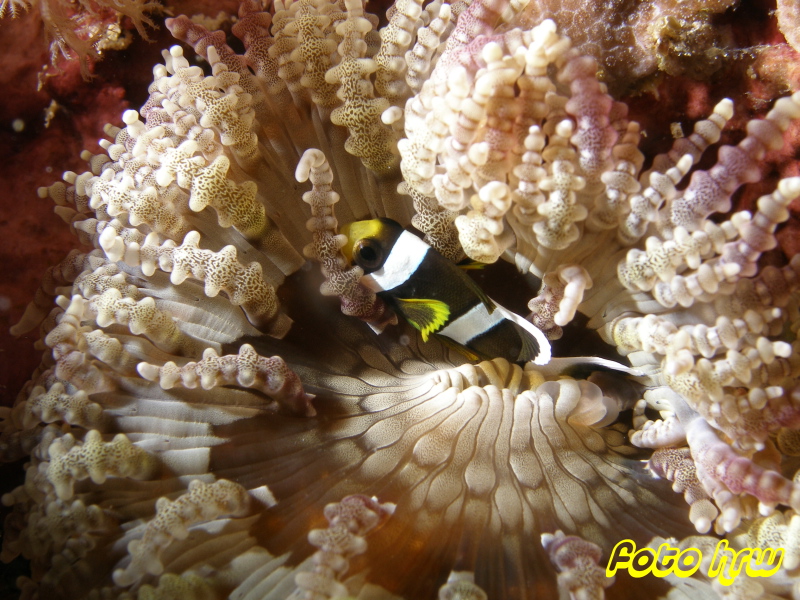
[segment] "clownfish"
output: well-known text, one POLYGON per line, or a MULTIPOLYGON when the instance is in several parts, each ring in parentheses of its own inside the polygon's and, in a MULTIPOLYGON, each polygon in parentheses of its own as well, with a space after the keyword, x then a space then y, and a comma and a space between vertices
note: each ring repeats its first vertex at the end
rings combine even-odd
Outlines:
POLYGON ((364 272, 361 283, 372 290, 421 333, 422 340, 426 342, 431 334, 438 336, 445 344, 453 346, 472 359, 505 358, 512 362, 533 362, 538 365, 546 365, 551 359, 550 345, 544 334, 530 322, 490 299, 464 271, 411 232, 405 231, 400 224, 390 219, 381 218, 354 222, 342 227, 340 233, 348 238, 342 250, 349 262, 362 268, 364 272))

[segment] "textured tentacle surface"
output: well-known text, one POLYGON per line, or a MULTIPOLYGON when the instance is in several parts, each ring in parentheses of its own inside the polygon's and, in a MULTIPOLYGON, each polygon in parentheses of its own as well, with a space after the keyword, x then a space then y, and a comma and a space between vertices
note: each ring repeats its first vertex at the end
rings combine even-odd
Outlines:
MULTIPOLYGON (((547 19, 548 3, 499 0, 396 2, 382 29, 360 0, 278 0, 268 9, 246 0, 231 31, 243 46, 185 16, 167 20, 168 28, 208 63, 201 69, 179 45, 163 53, 144 105, 107 129, 100 154, 83 153, 88 169, 41 189, 84 246, 47 271, 39 291, 14 333, 38 330, 44 360, 11 407, 0 408, 0 458, 24 468, 24 482, 3 491, 6 519, 1 559, 30 561, 30 574, 17 582, 25 598, 424 599, 487 599, 708 597, 725 586, 702 571, 689 578, 605 577, 604 564, 620 539, 657 549, 663 541, 711 552, 718 539, 735 548, 785 548, 785 562, 768 581, 744 574, 729 591, 739 597, 790 597, 798 593, 800 370, 800 258, 778 255, 776 235, 791 217, 800 177, 783 178, 745 211, 730 212, 740 187, 755 181, 800 116, 800 92, 778 100, 762 119, 750 120, 737 144, 718 146, 735 108, 725 98, 664 154, 645 156, 643 129, 613 95, 618 56, 589 56, 598 49, 547 19), (474 362, 434 337, 426 342, 360 281, 364 271, 346 262, 340 223, 385 216, 419 232, 448 259, 487 262, 478 276, 488 295, 512 306, 554 340, 554 361, 544 369, 496 358, 474 362)), ((728 2, 685 9, 701 28, 728 2)), ((607 32, 630 44, 641 14, 626 20, 629 34, 607 32)), ((656 33, 679 24, 667 9, 656 33)))

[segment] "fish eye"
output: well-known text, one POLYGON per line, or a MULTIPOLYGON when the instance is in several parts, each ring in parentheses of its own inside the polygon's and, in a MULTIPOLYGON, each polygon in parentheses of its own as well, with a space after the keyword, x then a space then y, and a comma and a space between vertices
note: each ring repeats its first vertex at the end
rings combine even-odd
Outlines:
POLYGON ((374 238, 365 238, 357 242, 354 253, 355 263, 367 272, 373 271, 379 268, 383 262, 383 253, 379 244, 374 238))

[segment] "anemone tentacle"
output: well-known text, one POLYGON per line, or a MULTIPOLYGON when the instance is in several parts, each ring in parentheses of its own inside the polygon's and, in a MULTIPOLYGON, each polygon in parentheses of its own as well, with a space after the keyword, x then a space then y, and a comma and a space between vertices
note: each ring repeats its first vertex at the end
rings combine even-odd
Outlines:
POLYGON ((25 463, 25 482, 1 498, 9 508, 1 559, 27 558, 32 574, 18 583, 30 598, 437 598, 643 597, 664 590, 694 598, 710 597, 722 585, 705 573, 660 581, 604 576, 603 565, 620 539, 655 548, 665 538, 684 547, 703 547, 723 538, 734 547, 785 547, 787 560, 769 581, 745 573, 737 584, 779 598, 798 594, 800 482, 796 473, 800 422, 800 257, 767 266, 765 259, 800 192, 800 177, 786 177, 748 211, 731 209, 738 189, 761 178, 760 166, 800 118, 800 91, 778 100, 763 119, 751 120, 737 145, 718 145, 735 108, 726 99, 663 155, 645 156, 642 129, 614 96, 613 63, 541 16, 548 4, 509 0, 457 2, 397 0, 383 29, 360 0, 279 0, 266 12, 256 0, 243 1, 233 32, 246 50, 237 55, 222 32, 212 32, 185 16, 167 20, 168 28, 209 64, 194 67, 179 45, 164 52, 143 107, 123 114, 123 128, 109 126, 101 155, 84 154, 90 169, 42 190, 87 247, 51 269, 15 334, 39 328, 45 359, 12 408, 0 409, 0 459, 25 463), (383 216, 420 230, 429 244, 455 263, 467 257, 502 275, 504 261, 519 270, 505 284, 552 341, 578 330, 600 337, 613 357, 558 358, 542 369, 497 358, 474 363, 436 338, 425 342, 360 281, 364 271, 348 263, 340 223, 383 216))

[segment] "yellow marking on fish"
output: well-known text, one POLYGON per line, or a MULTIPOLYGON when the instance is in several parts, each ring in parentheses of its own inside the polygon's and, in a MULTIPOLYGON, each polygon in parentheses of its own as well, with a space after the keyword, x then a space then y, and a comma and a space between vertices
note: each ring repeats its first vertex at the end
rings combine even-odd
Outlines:
POLYGON ((397 298, 396 300, 400 306, 402 311, 410 323, 421 332, 422 340, 427 342, 429 335, 439 330, 448 320, 450 313, 449 306, 444 302, 432 299, 407 299, 397 298))

